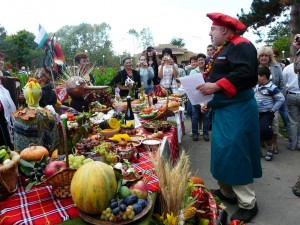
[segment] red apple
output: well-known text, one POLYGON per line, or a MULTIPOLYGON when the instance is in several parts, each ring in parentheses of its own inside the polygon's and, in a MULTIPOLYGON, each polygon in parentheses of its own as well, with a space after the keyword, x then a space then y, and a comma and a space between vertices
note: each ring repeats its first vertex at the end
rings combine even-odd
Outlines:
POLYGON ((65 169, 67 169, 67 166, 65 162, 61 161, 54 161, 50 162, 46 167, 45 170, 44 174, 45 173, 46 178, 48 178, 53 175, 65 169))
POLYGON ((130 185, 130 190, 132 194, 137 196, 138 198, 147 200, 148 194, 148 190, 147 185, 143 180, 139 180, 138 182, 131 186, 130 185))

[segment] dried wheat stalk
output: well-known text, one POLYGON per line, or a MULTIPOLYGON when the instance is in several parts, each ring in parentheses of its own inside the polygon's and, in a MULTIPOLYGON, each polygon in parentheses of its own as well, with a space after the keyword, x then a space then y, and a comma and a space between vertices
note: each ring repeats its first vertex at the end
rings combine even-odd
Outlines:
POLYGON ((160 156, 160 149, 158 149, 155 159, 151 154, 150 158, 153 164, 157 174, 159 180, 159 184, 162 198, 161 205, 162 212, 171 214, 169 213, 173 212, 176 216, 179 214, 187 187, 187 183, 190 175, 190 163, 189 158, 183 150, 176 165, 174 166, 166 159, 160 156))

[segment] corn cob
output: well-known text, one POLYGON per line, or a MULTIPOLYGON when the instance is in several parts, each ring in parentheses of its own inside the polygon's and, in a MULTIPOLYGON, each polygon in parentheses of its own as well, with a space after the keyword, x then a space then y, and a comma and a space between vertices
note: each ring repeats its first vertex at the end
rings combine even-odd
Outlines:
POLYGON ((187 220, 195 216, 196 212, 197 211, 195 207, 189 207, 185 209, 184 208, 183 215, 185 220, 187 220))

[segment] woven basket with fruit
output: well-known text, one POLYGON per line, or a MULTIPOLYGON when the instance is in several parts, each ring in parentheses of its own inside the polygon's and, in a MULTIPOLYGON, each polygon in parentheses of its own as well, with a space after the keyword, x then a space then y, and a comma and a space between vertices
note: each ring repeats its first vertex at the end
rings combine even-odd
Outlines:
POLYGON ((17 190, 18 165, 19 159, 20 161, 20 156, 17 152, 11 151, 10 151, 9 147, 5 146, 1 146, 0 149, 0 201, 1 201, 6 198, 17 190))

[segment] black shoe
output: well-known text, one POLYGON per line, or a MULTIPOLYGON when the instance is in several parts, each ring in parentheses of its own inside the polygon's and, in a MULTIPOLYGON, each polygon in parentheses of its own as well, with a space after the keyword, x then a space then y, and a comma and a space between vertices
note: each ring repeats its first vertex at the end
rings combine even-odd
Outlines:
POLYGON ((245 222, 245 223, 251 221, 251 219, 257 215, 258 209, 257 204, 255 204, 254 208, 250 209, 247 209, 239 208, 238 211, 233 214, 230 219, 231 221, 234 220, 239 220, 245 222))
POLYGON ((193 141, 198 141, 198 135, 193 135, 193 141))
POLYGON ((203 139, 207 142, 210 140, 208 135, 203 135, 203 139))
POLYGON ((220 190, 221 189, 216 189, 218 190, 211 190, 212 194, 217 196, 220 200, 225 201, 230 204, 236 204, 238 201, 236 197, 232 198, 227 198, 229 197, 224 196, 220 190))

